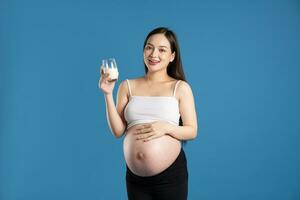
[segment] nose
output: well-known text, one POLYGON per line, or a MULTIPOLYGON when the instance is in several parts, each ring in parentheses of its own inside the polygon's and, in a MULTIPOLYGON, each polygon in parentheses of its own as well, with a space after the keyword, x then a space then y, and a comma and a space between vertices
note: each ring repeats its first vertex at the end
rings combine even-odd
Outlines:
POLYGON ((152 57, 157 57, 158 55, 158 49, 157 48, 153 48, 153 50, 150 55, 152 57))

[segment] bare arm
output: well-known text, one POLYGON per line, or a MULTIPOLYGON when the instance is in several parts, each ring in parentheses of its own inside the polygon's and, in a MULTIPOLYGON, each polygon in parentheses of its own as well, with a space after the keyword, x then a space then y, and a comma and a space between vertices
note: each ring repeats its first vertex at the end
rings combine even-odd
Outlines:
POLYGON ((123 81, 120 85, 118 89, 117 96, 117 102, 115 107, 115 105, 112 93, 104 93, 105 102, 106 108, 106 116, 109 127, 113 135, 117 138, 121 137, 125 131, 127 126, 127 124, 124 118, 124 109, 128 101, 127 92, 127 88, 125 85, 125 81, 123 81))
POLYGON ((178 96, 179 94, 179 108, 181 117, 183 122, 183 126, 174 125, 170 123, 168 124, 167 131, 168 129, 167 134, 179 140, 190 140, 196 138, 197 134, 197 119, 193 94, 191 88, 187 82, 181 81, 178 86, 177 91, 178 96))

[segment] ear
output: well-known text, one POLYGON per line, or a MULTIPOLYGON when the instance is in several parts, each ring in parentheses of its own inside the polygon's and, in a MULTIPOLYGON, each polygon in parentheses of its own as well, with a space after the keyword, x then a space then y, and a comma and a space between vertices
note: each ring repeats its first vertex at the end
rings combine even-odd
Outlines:
POLYGON ((175 58, 175 51, 174 51, 171 56, 171 58, 170 62, 174 62, 173 61, 175 58))

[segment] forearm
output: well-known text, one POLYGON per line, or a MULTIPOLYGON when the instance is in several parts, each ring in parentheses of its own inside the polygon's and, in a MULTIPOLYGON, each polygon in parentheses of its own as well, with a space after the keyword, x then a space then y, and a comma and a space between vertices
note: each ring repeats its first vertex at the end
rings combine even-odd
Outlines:
POLYGON ((196 138, 197 134, 197 129, 196 127, 185 125, 187 126, 180 126, 169 123, 167 129, 167 134, 179 140, 191 140, 196 138))
POLYGON ((105 94, 104 97, 105 97, 106 107, 106 115, 108 124, 113 135, 118 138, 119 137, 121 137, 124 132, 126 127, 125 126, 115 106, 113 96, 112 94, 105 94))

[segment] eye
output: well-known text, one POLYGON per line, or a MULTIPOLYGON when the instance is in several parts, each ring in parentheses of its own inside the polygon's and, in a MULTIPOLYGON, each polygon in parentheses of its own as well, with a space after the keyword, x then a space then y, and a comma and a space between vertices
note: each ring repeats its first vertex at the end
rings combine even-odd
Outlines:
POLYGON ((160 52, 166 52, 166 50, 164 49, 159 49, 160 52))
POLYGON ((146 45, 145 50, 151 50, 153 48, 151 46, 147 46, 146 45))

